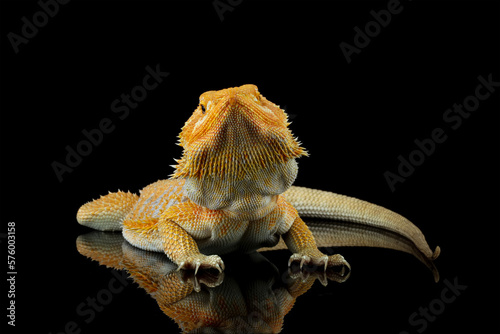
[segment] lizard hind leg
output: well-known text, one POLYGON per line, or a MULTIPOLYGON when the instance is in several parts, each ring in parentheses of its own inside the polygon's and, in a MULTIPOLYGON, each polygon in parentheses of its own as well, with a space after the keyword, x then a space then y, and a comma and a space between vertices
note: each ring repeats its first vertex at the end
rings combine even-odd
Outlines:
POLYGON ((118 191, 118 192, 108 194, 85 204, 80 207, 77 214, 77 220, 79 224, 90 227, 97 230, 106 231, 118 231, 122 230, 122 223, 125 218, 132 209, 138 200, 140 196, 129 192, 118 191))

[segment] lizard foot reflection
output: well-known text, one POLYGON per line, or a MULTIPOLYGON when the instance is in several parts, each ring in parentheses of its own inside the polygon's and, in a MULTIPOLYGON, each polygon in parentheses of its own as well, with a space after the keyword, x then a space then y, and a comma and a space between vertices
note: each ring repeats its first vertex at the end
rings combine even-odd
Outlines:
POLYGON ((196 292, 201 292, 201 284, 202 284, 210 288, 218 287, 223 282, 224 278, 224 272, 218 272, 214 273, 209 271, 203 271, 199 273, 201 274, 196 274, 191 271, 180 270, 176 272, 180 279, 183 284, 192 284, 193 288, 196 292))
POLYGON ((322 285, 326 286, 329 280, 340 283, 344 282, 349 278, 351 271, 351 267, 341 254, 336 254, 329 256, 325 255, 319 256, 312 256, 296 253, 291 256, 288 264, 289 266, 289 273, 290 277, 300 279, 304 281, 308 280, 311 278, 316 278, 320 281, 322 285), (293 262, 300 262, 298 270, 292 270, 291 266, 293 262), (346 276, 346 267, 348 271, 346 276), (340 270, 335 270, 340 268, 340 270))

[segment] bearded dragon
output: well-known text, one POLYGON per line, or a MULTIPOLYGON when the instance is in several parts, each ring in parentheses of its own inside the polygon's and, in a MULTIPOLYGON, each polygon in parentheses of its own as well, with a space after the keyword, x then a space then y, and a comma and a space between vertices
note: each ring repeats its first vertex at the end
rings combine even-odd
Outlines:
MULTIPOLYGON (((109 231, 121 230, 126 241, 140 249, 165 253, 181 269, 195 269, 195 275, 199 268, 214 268, 220 271, 224 270, 224 262, 219 255, 237 251, 247 252, 276 245, 282 239, 292 254, 287 264, 298 261, 301 269, 305 264, 323 267, 344 266, 350 268, 349 263, 339 254, 327 256, 318 249, 314 236, 301 217, 315 217, 352 222, 398 234, 411 241, 429 262, 439 256, 440 248, 430 249, 421 231, 412 223, 401 215, 377 205, 354 198, 325 191, 293 186, 298 170, 296 159, 309 154, 291 132, 286 112, 263 96, 254 84, 238 87, 206 92, 200 96, 198 106, 182 128, 178 143, 183 149, 182 157, 176 161, 175 170, 170 179, 160 180, 143 188, 138 195, 123 191, 114 192, 81 206, 77 214, 77 222, 98 230, 109 231)), ((365 246, 362 235, 357 234, 355 238, 343 240, 342 245, 365 246)))

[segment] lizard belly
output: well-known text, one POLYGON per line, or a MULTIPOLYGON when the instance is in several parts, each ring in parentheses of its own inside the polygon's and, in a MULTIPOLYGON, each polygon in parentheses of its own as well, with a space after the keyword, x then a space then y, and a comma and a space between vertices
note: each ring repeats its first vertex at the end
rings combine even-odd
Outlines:
POLYGON ((242 219, 222 210, 211 210, 197 205, 191 202, 189 205, 195 210, 189 219, 173 219, 192 236, 197 243, 201 252, 208 254, 222 254, 237 251, 249 252, 264 247, 271 247, 278 243, 280 236, 288 231, 296 217, 296 210, 287 203, 282 196, 276 196, 268 214, 258 219, 242 219))
POLYGON ((220 226, 212 227, 211 236, 207 238, 196 240, 199 248, 202 253, 208 254, 225 254, 233 252, 248 252, 256 250, 263 247, 272 247, 278 243, 280 236, 278 233, 278 225, 265 219, 261 219, 254 221, 246 221, 231 219, 227 223, 220 226), (226 231, 229 226, 230 231, 226 231))

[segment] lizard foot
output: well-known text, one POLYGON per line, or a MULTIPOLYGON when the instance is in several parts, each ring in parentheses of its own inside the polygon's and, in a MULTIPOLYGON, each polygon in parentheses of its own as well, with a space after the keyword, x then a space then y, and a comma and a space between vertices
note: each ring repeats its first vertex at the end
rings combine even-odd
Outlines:
POLYGON ((194 269, 195 271, 194 275, 196 275, 199 269, 207 269, 212 268, 216 269, 220 272, 224 271, 225 266, 221 258, 217 255, 213 255, 207 256, 203 254, 199 253, 191 256, 187 256, 186 258, 179 262, 178 271, 182 269, 194 269))
POLYGON ((210 288, 218 287, 223 282, 224 278, 224 273, 220 272, 213 274, 209 272, 203 272, 199 275, 197 275, 191 271, 192 272, 182 271, 177 271, 177 275, 183 284, 191 284, 196 293, 201 291, 201 284, 202 284, 210 288))
POLYGON ((289 267, 289 275, 294 279, 298 278, 304 281, 308 280, 311 275, 316 279, 316 278, 320 281, 322 285, 326 286, 329 279, 330 280, 341 283, 347 280, 350 275, 351 269, 349 264, 342 255, 338 254, 328 256, 323 254, 317 255, 308 255, 301 253, 294 253, 290 258, 288 265, 290 267, 293 262, 299 261, 300 263, 298 272, 292 272, 289 267), (338 267, 341 266, 341 271, 336 271, 332 270, 333 267, 338 267), (349 270, 347 276, 345 276, 345 270, 346 266, 349 270), (317 272, 318 267, 323 269, 323 273, 317 272), (307 268, 304 267, 305 264, 307 268))
POLYGON ((295 253, 289 258, 288 267, 295 261, 300 261, 300 269, 302 270, 304 264, 317 267, 323 267, 326 272, 328 267, 343 266, 347 267, 349 270, 351 269, 349 263, 345 260, 343 256, 339 254, 336 254, 329 256, 323 254, 319 255, 310 255, 306 253, 295 253))
POLYGON ((290 267, 288 270, 288 275, 294 280, 299 280, 304 283, 310 280, 319 280, 323 286, 328 286, 328 281, 332 281, 338 283, 342 283, 346 281, 350 276, 350 271, 346 276, 345 273, 343 266, 340 272, 336 271, 329 267, 326 271, 322 271, 300 270, 292 270, 290 267))

